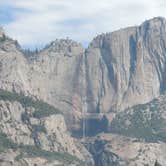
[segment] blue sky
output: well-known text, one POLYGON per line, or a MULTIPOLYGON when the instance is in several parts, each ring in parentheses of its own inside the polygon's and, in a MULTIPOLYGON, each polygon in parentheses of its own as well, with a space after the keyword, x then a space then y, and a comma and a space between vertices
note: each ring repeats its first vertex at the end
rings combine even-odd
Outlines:
POLYGON ((137 1, 131 0, 72 0, 14 0, 0 0, 0 24, 5 30, 8 35, 14 39, 18 40, 21 45, 26 48, 42 47, 46 44, 58 38, 64 38, 68 37, 81 43, 85 46, 98 34, 105 32, 110 32, 122 28, 129 26, 138 25, 144 21, 153 17, 160 16, 166 17, 166 4, 165 0, 141 0, 137 1))

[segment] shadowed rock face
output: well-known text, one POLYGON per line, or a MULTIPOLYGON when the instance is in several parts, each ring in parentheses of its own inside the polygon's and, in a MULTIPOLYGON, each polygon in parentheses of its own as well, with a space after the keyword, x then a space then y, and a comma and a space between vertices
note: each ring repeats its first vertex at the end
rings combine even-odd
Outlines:
POLYGON ((57 107, 69 112, 70 110, 74 111, 77 119, 79 118, 83 105, 88 112, 105 112, 121 110, 136 104, 146 103, 156 97, 165 90, 165 72, 166 65, 165 61, 166 37, 166 19, 158 17, 147 21, 138 27, 132 27, 97 36, 90 44, 88 49, 84 50, 79 44, 69 39, 63 40, 63 39, 54 41, 44 49, 30 58, 26 58, 15 40, 7 38, 0 42, 0 88, 23 93, 31 96, 35 96, 57 107))

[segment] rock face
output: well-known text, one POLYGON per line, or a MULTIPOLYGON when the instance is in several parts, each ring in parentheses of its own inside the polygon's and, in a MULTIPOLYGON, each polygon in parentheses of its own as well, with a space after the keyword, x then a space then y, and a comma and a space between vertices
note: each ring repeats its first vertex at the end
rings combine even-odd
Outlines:
POLYGON ((121 110, 133 105, 147 102, 156 97, 165 90, 165 71, 166 19, 158 17, 147 21, 138 27, 131 27, 113 32, 97 36, 91 43, 87 50, 85 50, 77 43, 69 39, 63 40, 63 39, 54 41, 41 51, 33 56, 27 58, 21 50, 17 42, 6 37, 6 40, 0 42, 0 59, 1 63, 0 68, 0 88, 19 92, 21 91, 32 96, 36 96, 47 102, 52 104, 57 107, 69 112, 69 110, 81 112, 84 106, 88 112, 105 112, 121 110))
POLYGON ((31 86, 30 92, 48 102, 51 103, 57 107, 63 108, 64 111, 75 110, 80 110, 79 106, 81 89, 80 88, 81 80, 79 80, 80 68, 82 63, 82 59, 84 50, 77 43, 70 40, 58 40, 53 42, 46 48, 38 54, 36 58, 32 61, 31 61, 29 65, 30 69, 28 74, 28 78, 30 81, 29 85, 31 86))
POLYGON ((156 97, 165 90, 165 69, 166 65, 165 60, 166 55, 165 51, 166 47, 166 20, 162 18, 154 18, 154 19, 144 22, 141 26, 137 27, 133 27, 120 30, 115 32, 102 35, 95 38, 90 45, 86 53, 87 64, 88 90, 88 97, 93 99, 94 102, 88 103, 90 110, 94 111, 98 110, 102 112, 115 111, 118 109, 122 110, 127 107, 137 104, 145 103, 151 100, 156 97))
POLYGON ((82 47, 78 44, 69 39, 63 40, 64 39, 54 41, 44 49, 37 54, 33 56, 26 57, 17 43, 11 39, 7 38, 4 41, 0 42, 0 59, 1 63, 0 68, 0 88, 5 89, 10 91, 21 92, 25 94, 30 96, 34 96, 48 102, 55 106, 59 108, 63 108, 63 111, 71 111, 69 110, 77 111, 81 111, 81 89, 83 82, 80 75, 83 73, 81 69, 82 67, 82 62, 84 51, 82 47))

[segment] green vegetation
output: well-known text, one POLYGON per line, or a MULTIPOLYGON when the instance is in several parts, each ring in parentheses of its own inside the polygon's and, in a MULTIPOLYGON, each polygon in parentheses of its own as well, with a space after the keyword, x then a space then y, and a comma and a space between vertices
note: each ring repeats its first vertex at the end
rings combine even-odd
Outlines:
MULTIPOLYGON (((21 103, 23 107, 27 108, 28 107, 34 107, 36 110, 33 115, 36 118, 41 118, 52 115, 53 114, 61 114, 62 112, 50 105, 40 100, 35 100, 27 96, 22 95, 24 94, 19 94, 12 92, 6 91, 1 89, 0 92, 0 100, 6 100, 13 101, 17 101, 21 103)), ((25 115, 22 116, 23 120, 25 120, 25 115)))
POLYGON ((18 161, 23 158, 23 153, 21 152, 20 154, 15 157, 15 161, 18 161))
POLYGON ((52 152, 44 150, 39 147, 35 146, 23 145, 18 145, 14 143, 13 142, 13 141, 8 138, 7 137, 4 133, 0 132, 0 153, 5 152, 7 149, 11 149, 20 150, 20 154, 15 157, 15 160, 18 161, 23 158, 26 157, 42 157, 48 160, 53 161, 51 160, 56 160, 64 162, 68 164, 74 163, 78 163, 80 165, 84 163, 76 157, 71 155, 70 154, 66 152, 62 153, 58 152, 52 152))
POLYGON ((32 125, 32 130, 33 128, 34 132, 41 132, 46 133, 46 128, 42 125, 32 125))
POLYGON ((27 123, 31 122, 30 121, 30 120, 29 116, 27 112, 23 112, 21 115, 21 118, 22 122, 27 123))
POLYGON ((156 161, 154 165, 155 166, 161 166, 163 165, 159 164, 157 160, 156 161))
POLYGON ((0 132, 0 153, 4 152, 6 149, 10 148, 14 149, 18 146, 14 143, 9 139, 7 137, 4 133, 0 132))
POLYGON ((138 105, 128 109, 123 112, 121 112, 115 117, 111 123, 111 126, 109 130, 111 132, 120 134, 145 140, 145 141, 149 142, 153 142, 162 141, 166 142, 166 119, 164 119, 161 113, 161 112, 165 110, 165 109, 161 108, 164 106, 156 99, 151 102, 146 104, 138 105))
POLYGON ((82 161, 77 158, 78 157, 73 156, 68 153, 64 152, 64 153, 57 152, 53 152, 47 151, 35 146, 23 145, 21 146, 19 146, 19 147, 24 155, 20 156, 18 156, 18 158, 26 156, 31 157, 42 157, 48 160, 53 161, 51 160, 56 160, 64 162, 68 164, 77 163, 83 164, 82 163, 82 161))
POLYGON ((0 42, 4 42, 6 40, 6 36, 4 34, 1 38, 0 36, 0 42))
MULTIPOLYGON (((53 152, 44 150, 36 146, 24 145, 17 145, 16 148, 18 150, 20 150, 20 154, 15 157, 15 161, 19 161, 19 160, 24 158, 25 157, 40 157, 45 158, 45 159, 50 161, 57 160, 64 163, 68 164, 72 164, 75 163, 79 164, 79 166, 83 165, 83 162, 76 157, 66 152, 62 153, 63 152, 53 152)), ((6 147, 6 149, 8 148, 10 147, 6 147)), ((10 148, 12 148, 11 146, 10 148)))
POLYGON ((27 49, 22 49, 22 53, 27 57, 33 57, 41 51, 37 49, 39 48, 36 48, 36 49, 32 51, 33 50, 27 49))
POLYGON ((115 155, 112 153, 105 150, 101 152, 95 157, 95 166, 114 166, 119 165, 119 158, 115 155))

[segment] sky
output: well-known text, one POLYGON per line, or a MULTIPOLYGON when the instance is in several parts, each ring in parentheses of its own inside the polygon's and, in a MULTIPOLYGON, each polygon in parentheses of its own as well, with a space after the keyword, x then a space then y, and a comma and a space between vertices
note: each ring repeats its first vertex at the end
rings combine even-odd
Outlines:
POLYGON ((166 17, 166 0, 0 0, 0 24, 4 29, 7 35, 18 41, 23 48, 28 48, 32 49, 37 47, 39 48, 43 47, 50 42, 60 38, 70 38, 78 42, 82 43, 85 48, 93 38, 99 34, 107 32, 111 32, 118 29, 130 26, 133 26, 141 24, 144 21, 151 18, 159 16, 166 17))

